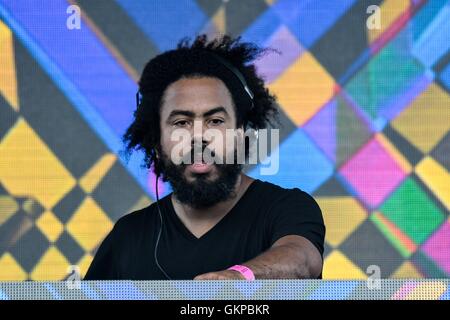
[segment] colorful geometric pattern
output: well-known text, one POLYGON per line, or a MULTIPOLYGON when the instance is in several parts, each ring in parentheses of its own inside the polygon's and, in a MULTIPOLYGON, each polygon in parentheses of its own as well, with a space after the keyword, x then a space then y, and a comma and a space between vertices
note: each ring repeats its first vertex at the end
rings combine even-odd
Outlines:
MULTIPOLYGON (((173 47, 180 38, 200 33, 242 35, 245 40, 278 49, 282 54, 267 55, 257 63, 258 71, 264 75, 269 87, 278 97, 281 110, 280 163, 278 175, 261 177, 258 166, 247 168, 251 176, 287 187, 298 187, 312 194, 322 208, 327 228, 324 279, 365 279, 369 265, 379 266, 382 278, 444 278, 450 275, 450 2, 443 0, 251 0, 247 1, 191 0, 126 1, 122 0, 80 0, 22 1, 0 0, 0 280, 56 280, 66 278, 68 265, 78 265, 84 275, 98 246, 118 218, 125 214, 148 205, 154 198, 155 177, 141 168, 142 154, 134 155, 127 163, 120 156, 122 134, 132 119, 137 79, 146 61, 160 52, 173 47), (70 30, 66 24, 69 5, 78 5, 81 10, 81 28, 70 30), (369 5, 379 5, 381 21, 379 29, 370 30, 366 25, 369 5)), ((438 282, 439 289, 428 289, 428 283, 414 282, 403 289, 397 286, 388 296, 404 298, 430 291, 433 299, 448 295, 448 282, 438 282)), ((331 288, 349 298, 359 282, 349 282, 339 291, 329 282, 311 289, 311 297, 326 297, 331 288)), ((95 291, 107 297, 110 286, 97 284, 95 291)), ((44 284, 53 299, 58 285, 44 284)), ((0 297, 11 297, 9 291, 0 287, 0 297)), ((161 185, 164 194, 170 191, 167 185, 161 185)), ((123 284, 140 293, 133 284, 123 284)))
POLYGON ((413 280, 383 279, 375 284, 360 280, 346 281, 310 280, 257 280, 252 282, 232 281, 101 281, 82 281, 77 284, 64 281, 42 282, 6 282, 0 283, 0 300, 18 300, 22 299, 43 300, 215 300, 330 300, 450 300, 450 283, 449 279, 429 280, 413 280))

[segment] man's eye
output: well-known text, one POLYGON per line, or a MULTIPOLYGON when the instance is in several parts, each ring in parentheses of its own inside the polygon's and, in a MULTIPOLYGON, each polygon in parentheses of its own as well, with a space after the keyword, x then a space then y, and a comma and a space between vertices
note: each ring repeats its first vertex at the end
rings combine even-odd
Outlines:
POLYGON ((174 125, 179 127, 183 127, 188 125, 188 121, 184 120, 178 120, 180 121, 176 121, 174 124, 174 125))
POLYGON ((221 119, 211 119, 210 122, 210 124, 215 125, 219 125, 225 122, 221 119))

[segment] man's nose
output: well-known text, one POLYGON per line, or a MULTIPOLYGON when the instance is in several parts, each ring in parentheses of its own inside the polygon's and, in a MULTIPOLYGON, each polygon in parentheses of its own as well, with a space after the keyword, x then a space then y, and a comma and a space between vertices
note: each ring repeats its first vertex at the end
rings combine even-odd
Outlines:
POLYGON ((201 137, 195 137, 191 140, 191 144, 193 148, 201 148, 202 151, 208 144, 208 141, 207 141, 201 137))
POLYGON ((192 132, 192 143, 193 145, 198 144, 206 144, 209 142, 205 135, 206 130, 208 129, 206 125, 207 124, 202 121, 196 121, 195 120, 194 125, 192 132))

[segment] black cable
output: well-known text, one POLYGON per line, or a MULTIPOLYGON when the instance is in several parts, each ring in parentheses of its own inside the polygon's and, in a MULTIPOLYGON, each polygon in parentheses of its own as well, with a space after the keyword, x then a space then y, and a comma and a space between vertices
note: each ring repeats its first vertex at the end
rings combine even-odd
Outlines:
POLYGON ((162 233, 163 225, 163 218, 161 210, 160 211, 159 200, 158 184, 159 174, 156 178, 156 183, 155 187, 156 195, 156 204, 160 219, 160 229, 157 238, 154 251, 154 257, 156 264, 159 269, 169 281, 171 278, 160 265, 158 259, 157 254, 160 238, 162 233))

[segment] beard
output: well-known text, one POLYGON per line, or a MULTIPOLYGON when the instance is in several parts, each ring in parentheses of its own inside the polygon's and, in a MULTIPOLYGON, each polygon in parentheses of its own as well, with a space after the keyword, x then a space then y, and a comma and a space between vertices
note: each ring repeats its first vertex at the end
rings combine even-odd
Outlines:
POLYGON ((162 154, 161 168, 163 180, 169 182, 177 199, 182 203, 197 209, 201 209, 208 208, 220 202, 228 200, 236 195, 234 190, 239 176, 242 170, 242 165, 237 163, 235 153, 235 159, 234 164, 212 164, 216 170, 206 173, 192 173, 193 181, 189 181, 186 177, 186 164, 175 165, 165 154, 162 154), (211 180, 210 175, 215 172, 217 176, 211 180))

